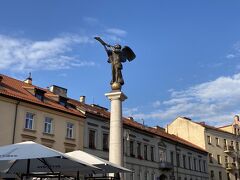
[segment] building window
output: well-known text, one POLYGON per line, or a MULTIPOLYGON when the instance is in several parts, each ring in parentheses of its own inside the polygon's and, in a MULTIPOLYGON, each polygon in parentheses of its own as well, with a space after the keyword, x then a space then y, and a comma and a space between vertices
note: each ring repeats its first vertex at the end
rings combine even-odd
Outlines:
POLYGON ((44 128, 44 133, 46 133, 51 134, 52 132, 52 125, 53 119, 48 117, 45 117, 44 128))
POLYGON ((134 141, 130 140, 130 155, 131 157, 135 157, 134 152, 134 141))
POLYGON ((235 175, 235 180, 238 180, 238 176, 236 172, 235 175))
POLYGON ((141 143, 139 143, 141 142, 137 143, 137 157, 140 159, 142 159, 141 152, 141 143))
POLYGON ((91 130, 90 128, 89 133, 89 148, 94 149, 96 149, 95 142, 96 131, 95 130, 91 130))
POLYGON ((155 175, 156 174, 152 173, 152 177, 151 180, 155 180, 155 175))
POLYGON ((196 172, 196 159, 194 157, 194 169, 196 172))
POLYGON ((218 164, 221 164, 221 156, 219 155, 217 155, 217 160, 218 164))
POLYGON ((223 172, 219 171, 219 180, 222 180, 222 173, 223 172))
POLYGON ((170 160, 172 165, 174 165, 174 152, 171 152, 170 155, 170 160))
POLYGON ((63 106, 67 107, 67 101, 68 99, 64 97, 60 96, 59 99, 59 104, 61 104, 63 106))
POLYGON ((164 149, 159 148, 159 161, 162 162, 166 162, 166 150, 164 149))
POLYGON ((147 149, 147 145, 144 145, 144 159, 147 160, 148 159, 147 156, 148 156, 147 151, 148 147, 147 149))
POLYGON ((191 160, 192 162, 190 155, 188 158, 188 163, 190 171, 192 169, 192 165, 191 160))
POLYGON ((216 146, 219 146, 219 138, 216 137, 215 140, 216 138, 216 146))
POLYGON ((236 150, 239 151, 239 144, 240 143, 236 142, 236 150))
POLYGON ((235 142, 231 141, 231 148, 234 149, 234 143, 235 142))
POLYGON ((73 136, 74 124, 70 123, 67 123, 67 133, 66 137, 72 139, 73 139, 73 136))
POLYGON ((201 163, 202 165, 200 158, 199 160, 199 170, 201 173, 202 170, 202 168, 201 163))
POLYGON ((154 161, 154 147, 151 147, 151 161, 154 161))
POLYGON ((28 129, 33 129, 34 115, 35 114, 31 113, 27 112, 26 114, 25 123, 25 128, 28 129))
POLYGON ((146 170, 145 175, 145 180, 148 180, 148 172, 146 170))
POLYGON ((207 136, 207 140, 208 144, 211 144, 211 137, 209 136, 207 136))
POLYGON ((183 155, 183 168, 186 168, 186 155, 183 155))
POLYGON ((41 101, 43 101, 44 98, 45 97, 40 94, 35 94, 35 97, 41 101))
POLYGON ((35 89, 35 97, 41 101, 44 101, 44 97, 45 91, 39 89, 35 89))
POLYGON ((207 161, 203 160, 203 172, 206 172, 206 162, 207 161))
POLYGON ((209 153, 209 163, 213 163, 213 154, 211 153, 209 153))
POLYGON ((180 154, 178 153, 177 152, 176 157, 177 167, 180 167, 180 154))
POLYGON ((211 180, 215 179, 214 178, 214 171, 212 169, 210 172, 210 176, 211 180))
POLYGON ((225 138, 223 141, 224 147, 227 147, 227 142, 225 138))
POLYGON ((228 156, 225 156, 225 163, 228 163, 228 156))
POLYGON ((109 134, 107 133, 103 133, 103 143, 102 141, 103 145, 103 149, 104 151, 108 151, 109 149, 109 134))

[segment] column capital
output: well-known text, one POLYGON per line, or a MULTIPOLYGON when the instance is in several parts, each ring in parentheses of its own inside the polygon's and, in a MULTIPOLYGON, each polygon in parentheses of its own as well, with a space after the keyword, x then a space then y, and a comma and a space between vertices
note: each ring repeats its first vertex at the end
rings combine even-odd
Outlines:
POLYGON ((119 91, 113 91, 109 93, 106 93, 105 96, 107 96, 109 100, 115 100, 119 99, 119 100, 123 101, 127 99, 127 97, 123 92, 119 91))

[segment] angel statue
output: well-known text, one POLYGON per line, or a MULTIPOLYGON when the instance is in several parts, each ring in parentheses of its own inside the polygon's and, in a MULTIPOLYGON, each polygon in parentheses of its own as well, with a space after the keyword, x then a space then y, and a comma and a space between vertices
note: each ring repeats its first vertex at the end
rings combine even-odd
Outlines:
POLYGON ((107 62, 112 64, 112 79, 110 85, 111 83, 112 90, 121 90, 121 87, 124 83, 121 70, 122 70, 122 62, 126 62, 127 59, 129 62, 133 60, 136 56, 129 46, 124 46, 122 49, 121 45, 117 44, 113 46, 108 44, 105 42, 99 37, 95 37, 95 39, 101 43, 104 47, 106 51, 108 56, 108 60, 107 62))

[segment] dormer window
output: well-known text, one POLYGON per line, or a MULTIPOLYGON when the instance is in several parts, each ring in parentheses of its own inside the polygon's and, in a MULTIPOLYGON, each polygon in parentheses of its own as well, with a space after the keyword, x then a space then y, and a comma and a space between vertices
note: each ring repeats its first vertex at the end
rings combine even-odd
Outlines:
POLYGON ((44 97, 45 91, 39 89, 35 89, 35 97, 41 101, 44 101, 44 97))
POLYGON ((59 104, 60 104, 65 107, 67 107, 67 101, 68 99, 64 97, 60 96, 59 99, 59 104))

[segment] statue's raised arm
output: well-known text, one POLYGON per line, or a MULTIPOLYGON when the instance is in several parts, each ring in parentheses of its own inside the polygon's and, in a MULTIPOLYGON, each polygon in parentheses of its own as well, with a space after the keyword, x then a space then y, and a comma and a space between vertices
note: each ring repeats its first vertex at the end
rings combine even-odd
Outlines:
POLYGON ((105 42, 99 37, 95 37, 95 39, 101 43, 104 47, 109 57, 108 62, 112 64, 112 75, 111 86, 112 90, 121 90, 121 87, 124 83, 121 70, 122 70, 122 62, 126 62, 126 60, 131 61, 136 57, 135 53, 132 51, 130 47, 126 46, 125 45, 122 49, 121 45, 117 44, 113 46, 108 44, 105 42))

